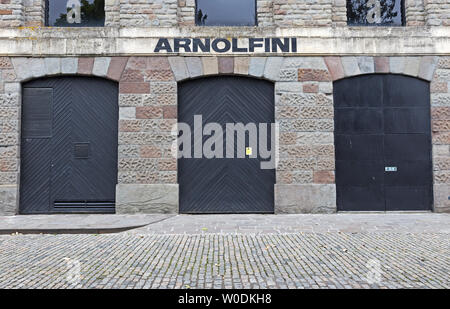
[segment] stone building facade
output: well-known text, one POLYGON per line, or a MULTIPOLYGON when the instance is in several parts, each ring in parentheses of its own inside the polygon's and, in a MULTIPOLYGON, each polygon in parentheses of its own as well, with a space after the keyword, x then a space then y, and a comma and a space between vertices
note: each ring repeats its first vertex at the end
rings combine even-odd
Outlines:
POLYGON ((116 195, 116 213, 178 213, 179 193, 177 160, 171 156, 171 146, 175 138, 171 133, 172 126, 177 122, 177 85, 186 80, 219 75, 246 76, 273 82, 275 91, 275 119, 280 125, 280 161, 275 173, 274 213, 331 213, 337 210, 336 202, 333 82, 349 77, 370 74, 397 74, 418 78, 430 83, 433 180, 433 212, 450 212, 450 1, 406 0, 405 9, 406 27, 347 27, 346 2, 342 0, 257 0, 257 27, 195 27, 195 0, 105 0, 105 28, 53 28, 44 26, 45 0, 1 0, 0 8, 0 215, 20 214, 21 124, 22 84, 33 79, 52 76, 97 76, 118 82, 119 93, 118 181, 116 195), (171 39, 182 37, 199 38, 236 38, 296 37, 298 42, 297 52, 204 52, 154 53, 155 44, 160 37, 171 39))

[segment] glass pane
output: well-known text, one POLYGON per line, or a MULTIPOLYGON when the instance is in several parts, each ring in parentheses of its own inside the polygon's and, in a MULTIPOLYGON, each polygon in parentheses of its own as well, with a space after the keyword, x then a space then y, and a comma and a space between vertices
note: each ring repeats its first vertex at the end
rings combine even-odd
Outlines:
POLYGON ((347 19, 349 25, 363 25, 376 26, 383 25, 387 26, 392 25, 403 25, 403 7, 402 0, 347 0, 347 19))
POLYGON ((104 6, 104 0, 46 0, 47 7, 46 26, 65 27, 93 27, 104 26, 105 17, 104 6))
POLYGON ((196 15, 196 24, 203 26, 256 26, 256 0, 197 0, 196 15))

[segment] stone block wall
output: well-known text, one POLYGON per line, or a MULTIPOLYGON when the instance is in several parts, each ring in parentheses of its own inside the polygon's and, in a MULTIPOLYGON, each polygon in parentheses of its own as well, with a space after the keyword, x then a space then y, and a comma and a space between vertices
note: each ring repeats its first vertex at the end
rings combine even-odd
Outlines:
POLYGON ((120 89, 119 106, 120 110, 119 149, 119 184, 136 184, 177 183, 177 160, 172 156, 171 149, 175 137, 171 135, 172 126, 176 124, 177 112, 177 84, 174 79, 167 57, 131 57, 122 75, 120 82, 120 89))
POLYGON ((295 26, 331 26, 332 20, 332 6, 334 1, 330 0, 273 0, 274 15, 273 19, 276 26, 284 27, 295 26))
POLYGON ((279 75, 280 81, 275 84, 275 103, 276 119, 280 125, 280 159, 276 175, 277 181, 279 206, 276 212, 283 213, 312 212, 334 212, 336 208, 334 181, 334 140, 333 136, 334 126, 334 115, 332 91, 332 80, 325 63, 323 57, 291 57, 284 59, 279 75))
POLYGON ((120 0, 105 0, 105 26, 119 26, 120 24, 120 0))
POLYGON ((163 27, 177 26, 178 0, 154 0, 150 1, 144 0, 120 0, 120 26, 127 26, 141 27, 146 26, 165 26, 163 27))
POLYGON ((424 0, 424 6, 426 13, 426 25, 435 26, 450 26, 450 0, 424 0))
POLYGON ((269 0, 257 0, 257 16, 258 26, 261 27, 269 27, 274 26, 274 5, 273 1, 269 0))
POLYGON ((406 22, 407 26, 421 26, 425 25, 425 15, 424 0, 405 0, 405 12, 406 22))
POLYGON ((178 0, 178 25, 181 26, 194 26, 195 24, 195 0, 178 0))
POLYGON ((22 26, 24 21, 24 9, 23 5, 22 0, 0 0, 0 27, 13 27, 22 26))
POLYGON ((32 27, 39 26, 43 26, 45 22, 45 1, 39 0, 23 0, 24 12, 24 25, 27 26, 32 27))
POLYGON ((433 159, 435 186, 434 185, 435 201, 435 210, 441 212, 450 212, 450 201, 448 197, 450 196, 450 57, 441 57, 438 62, 437 68, 434 74, 433 80, 431 84, 431 101, 432 123, 433 145, 433 159))
POLYGON ((333 26, 346 26, 347 24, 347 15, 346 0, 332 0, 333 5, 332 6, 332 22, 333 26))

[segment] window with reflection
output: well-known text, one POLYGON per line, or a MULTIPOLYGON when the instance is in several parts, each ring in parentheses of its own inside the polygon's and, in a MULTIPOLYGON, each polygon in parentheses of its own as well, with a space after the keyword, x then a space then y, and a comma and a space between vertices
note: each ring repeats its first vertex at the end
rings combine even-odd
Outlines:
POLYGON ((99 27, 104 26, 105 20, 104 0, 46 0, 46 26, 63 27, 99 27))
POLYGON ((401 26, 405 24, 404 15, 404 0, 347 0, 347 17, 348 25, 386 26, 401 26))
POLYGON ((256 0, 196 0, 196 25, 201 26, 253 26, 257 25, 256 8, 256 0))

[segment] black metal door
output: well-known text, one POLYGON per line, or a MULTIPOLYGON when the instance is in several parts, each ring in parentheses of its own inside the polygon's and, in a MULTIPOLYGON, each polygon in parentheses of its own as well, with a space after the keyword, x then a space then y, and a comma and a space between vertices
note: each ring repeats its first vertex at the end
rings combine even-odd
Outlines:
POLYGON ((115 187, 117 183, 118 110, 118 92, 116 83, 99 78, 79 77, 56 77, 36 80, 26 83, 23 88, 22 132, 21 143, 21 171, 20 212, 24 214, 78 212, 94 212, 109 213, 114 212, 115 202, 115 187))
MULTIPOLYGON (((182 158, 178 160, 178 178, 180 189, 180 213, 274 213, 274 193, 275 169, 261 169, 260 162, 264 160, 258 154, 257 158, 215 158, 211 159, 203 158, 182 158)), ((179 121, 188 124, 193 132, 194 115, 202 115, 203 128, 207 123, 214 122, 220 124, 224 133, 224 145, 222 149, 226 149, 225 140, 225 123, 241 123, 245 125, 249 123, 265 123, 270 124, 274 122, 274 93, 273 84, 266 81, 240 77, 223 76, 195 80, 183 83, 179 87, 179 121)), ((269 128, 267 133, 269 148, 271 147, 269 128)), ((239 145, 235 142, 234 147, 235 155, 239 145)), ((248 147, 248 136, 246 136, 246 144, 248 147)), ((209 137, 204 135, 203 142, 209 137)))
POLYGON ((429 83, 418 79, 399 75, 380 75, 375 74, 348 78, 334 83, 336 166, 336 177, 338 210, 353 211, 431 210, 432 205, 432 180, 429 83))

